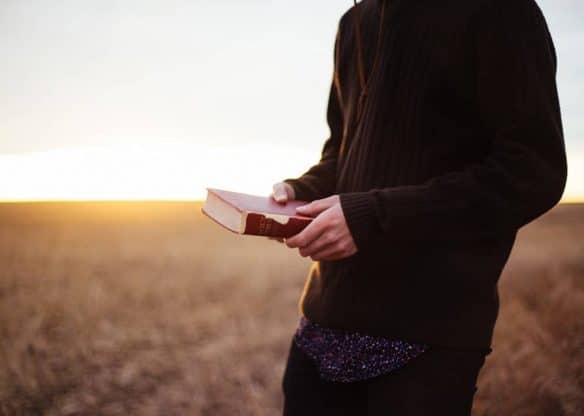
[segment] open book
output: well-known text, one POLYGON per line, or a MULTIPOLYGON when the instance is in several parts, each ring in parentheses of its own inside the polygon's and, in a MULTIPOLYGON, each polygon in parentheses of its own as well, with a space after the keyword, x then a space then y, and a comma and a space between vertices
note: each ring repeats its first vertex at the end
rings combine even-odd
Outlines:
POLYGON ((222 226, 235 233, 253 235, 287 238, 298 233, 310 223, 314 218, 296 214, 296 207, 308 203, 304 201, 289 201, 285 204, 278 203, 270 196, 258 196, 211 188, 207 188, 207 197, 201 212, 222 226))

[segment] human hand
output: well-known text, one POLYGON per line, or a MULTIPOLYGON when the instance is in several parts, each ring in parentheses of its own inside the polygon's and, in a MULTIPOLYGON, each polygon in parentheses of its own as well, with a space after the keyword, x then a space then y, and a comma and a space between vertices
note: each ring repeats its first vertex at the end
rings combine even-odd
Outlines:
POLYGON ((290 200, 295 200, 295 192, 292 186, 285 182, 279 182, 274 184, 271 196, 276 202, 284 204, 290 200))
POLYGON ((296 235, 285 240, 286 245, 291 248, 298 248, 301 256, 306 257, 310 256, 314 260, 338 260, 352 255, 357 252, 357 248, 350 232, 340 203, 340 199, 339 195, 334 195, 329 197, 313 201, 296 209, 298 214, 316 217, 306 228, 296 235))
MULTIPOLYGON (((290 200, 295 200, 295 192, 293 188, 290 184, 283 182, 279 182, 275 184, 274 183, 272 192, 270 196, 278 203, 284 204, 290 200)), ((270 240, 274 240, 283 243, 285 239, 273 237, 268 237, 270 240)))

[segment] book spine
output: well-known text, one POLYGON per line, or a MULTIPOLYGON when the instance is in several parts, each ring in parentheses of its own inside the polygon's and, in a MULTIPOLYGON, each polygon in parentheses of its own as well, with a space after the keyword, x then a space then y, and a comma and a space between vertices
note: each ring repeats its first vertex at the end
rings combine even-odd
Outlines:
POLYGON ((286 238, 293 236, 301 231, 313 220, 309 218, 304 218, 290 217, 286 224, 282 224, 272 218, 268 218, 262 214, 250 212, 247 216, 245 229, 243 234, 252 235, 286 238))

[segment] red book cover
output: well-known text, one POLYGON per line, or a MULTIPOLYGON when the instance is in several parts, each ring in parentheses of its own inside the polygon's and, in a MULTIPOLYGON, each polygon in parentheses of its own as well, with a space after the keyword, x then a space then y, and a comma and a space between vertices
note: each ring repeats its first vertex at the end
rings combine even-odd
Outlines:
POLYGON ((310 223, 313 218, 296 214, 296 207, 306 204, 308 202, 295 200, 282 204, 278 203, 271 196, 258 196, 211 188, 207 188, 207 198, 202 209, 203 213, 222 226, 233 232, 241 234, 287 238, 298 233, 310 223))

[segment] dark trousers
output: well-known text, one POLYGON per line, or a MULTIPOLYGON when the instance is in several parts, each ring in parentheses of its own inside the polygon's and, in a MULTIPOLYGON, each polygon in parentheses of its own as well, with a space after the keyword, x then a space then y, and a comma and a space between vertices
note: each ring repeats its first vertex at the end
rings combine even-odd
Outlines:
POLYGON ((367 380, 349 383, 332 382, 321 379, 314 362, 292 341, 282 382, 284 397, 284 416, 336 415, 375 416, 381 415, 388 416, 470 416, 473 398, 477 389, 476 382, 480 370, 490 350, 471 350, 434 347, 412 360, 403 367, 387 374, 367 380))

